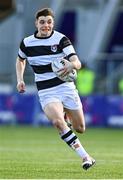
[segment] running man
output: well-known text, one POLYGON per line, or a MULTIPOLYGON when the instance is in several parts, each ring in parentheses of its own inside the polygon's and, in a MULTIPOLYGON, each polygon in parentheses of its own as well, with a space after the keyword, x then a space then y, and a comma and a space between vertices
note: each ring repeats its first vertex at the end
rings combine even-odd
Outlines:
POLYGON ((34 72, 36 85, 38 90, 38 94, 40 103, 45 114, 52 123, 54 127, 58 130, 62 140, 68 144, 70 148, 72 148, 80 157, 82 161, 82 167, 86 170, 90 168, 95 162, 95 161, 85 150, 78 138, 75 134, 67 125, 64 119, 64 110, 68 114, 70 118, 72 123, 72 127, 79 133, 83 133, 85 130, 85 123, 83 111, 81 102, 76 88, 73 82, 65 82, 59 79, 56 75, 52 70, 51 66, 51 62, 56 59, 68 58, 70 62, 69 65, 65 65, 64 69, 61 72, 63 76, 72 71, 73 68, 77 70, 81 68, 81 64, 79 59, 75 51, 73 46, 68 38, 63 34, 55 30, 54 29, 54 14, 51 8, 45 8, 36 12, 35 21, 35 25, 37 30, 34 34, 23 39, 20 46, 16 63, 17 84, 17 88, 20 93, 24 93, 26 89, 24 78, 24 73, 26 64, 26 60, 28 61, 34 72))

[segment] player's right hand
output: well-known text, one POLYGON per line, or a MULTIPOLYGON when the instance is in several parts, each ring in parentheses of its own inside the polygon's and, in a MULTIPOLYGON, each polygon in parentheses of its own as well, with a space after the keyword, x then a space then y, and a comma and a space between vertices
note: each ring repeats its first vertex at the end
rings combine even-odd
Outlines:
POLYGON ((24 93, 25 91, 26 90, 24 81, 20 81, 22 82, 18 82, 17 85, 17 89, 19 93, 24 93))

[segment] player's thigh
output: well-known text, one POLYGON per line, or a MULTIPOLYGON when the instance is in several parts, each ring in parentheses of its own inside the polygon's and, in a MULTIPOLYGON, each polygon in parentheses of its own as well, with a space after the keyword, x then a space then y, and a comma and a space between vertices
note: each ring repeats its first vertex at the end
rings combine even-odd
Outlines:
POLYGON ((44 111, 46 115, 48 118, 49 119, 52 121, 52 120, 59 119, 63 119, 64 115, 63 117, 63 106, 61 102, 51 102, 49 103, 44 107, 44 111))
POLYGON ((77 110, 73 110, 65 109, 65 111, 68 115, 69 116, 72 123, 74 129, 81 133, 85 131, 85 120, 83 110, 84 109, 80 108, 77 110))
POLYGON ((61 133, 65 130, 69 128, 68 127, 65 121, 64 120, 63 107, 62 103, 58 102, 53 102, 55 103, 50 103, 45 106, 44 111, 46 115, 52 123, 54 127, 56 127, 58 129, 59 133, 61 133))

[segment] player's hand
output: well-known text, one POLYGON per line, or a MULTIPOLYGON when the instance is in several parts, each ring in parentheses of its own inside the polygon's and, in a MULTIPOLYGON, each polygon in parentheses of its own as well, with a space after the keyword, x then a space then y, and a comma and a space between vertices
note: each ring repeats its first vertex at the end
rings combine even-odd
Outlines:
POLYGON ((62 77, 63 77, 70 73, 70 71, 71 73, 74 68, 73 64, 72 63, 68 61, 63 61, 65 62, 65 66, 61 69, 58 71, 59 75, 62 77))
POLYGON ((22 82, 18 82, 17 87, 18 92, 20 93, 24 93, 25 91, 26 90, 24 81, 20 81, 22 82))

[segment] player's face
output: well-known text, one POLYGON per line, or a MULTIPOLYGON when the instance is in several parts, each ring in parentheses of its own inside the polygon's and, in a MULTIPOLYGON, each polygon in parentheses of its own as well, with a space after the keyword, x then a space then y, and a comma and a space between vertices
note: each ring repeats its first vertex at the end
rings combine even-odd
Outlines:
POLYGON ((52 16, 41 16, 36 20, 36 24, 35 22, 38 32, 37 36, 38 35, 40 37, 47 37, 51 35, 54 25, 54 18, 53 20, 52 16))

